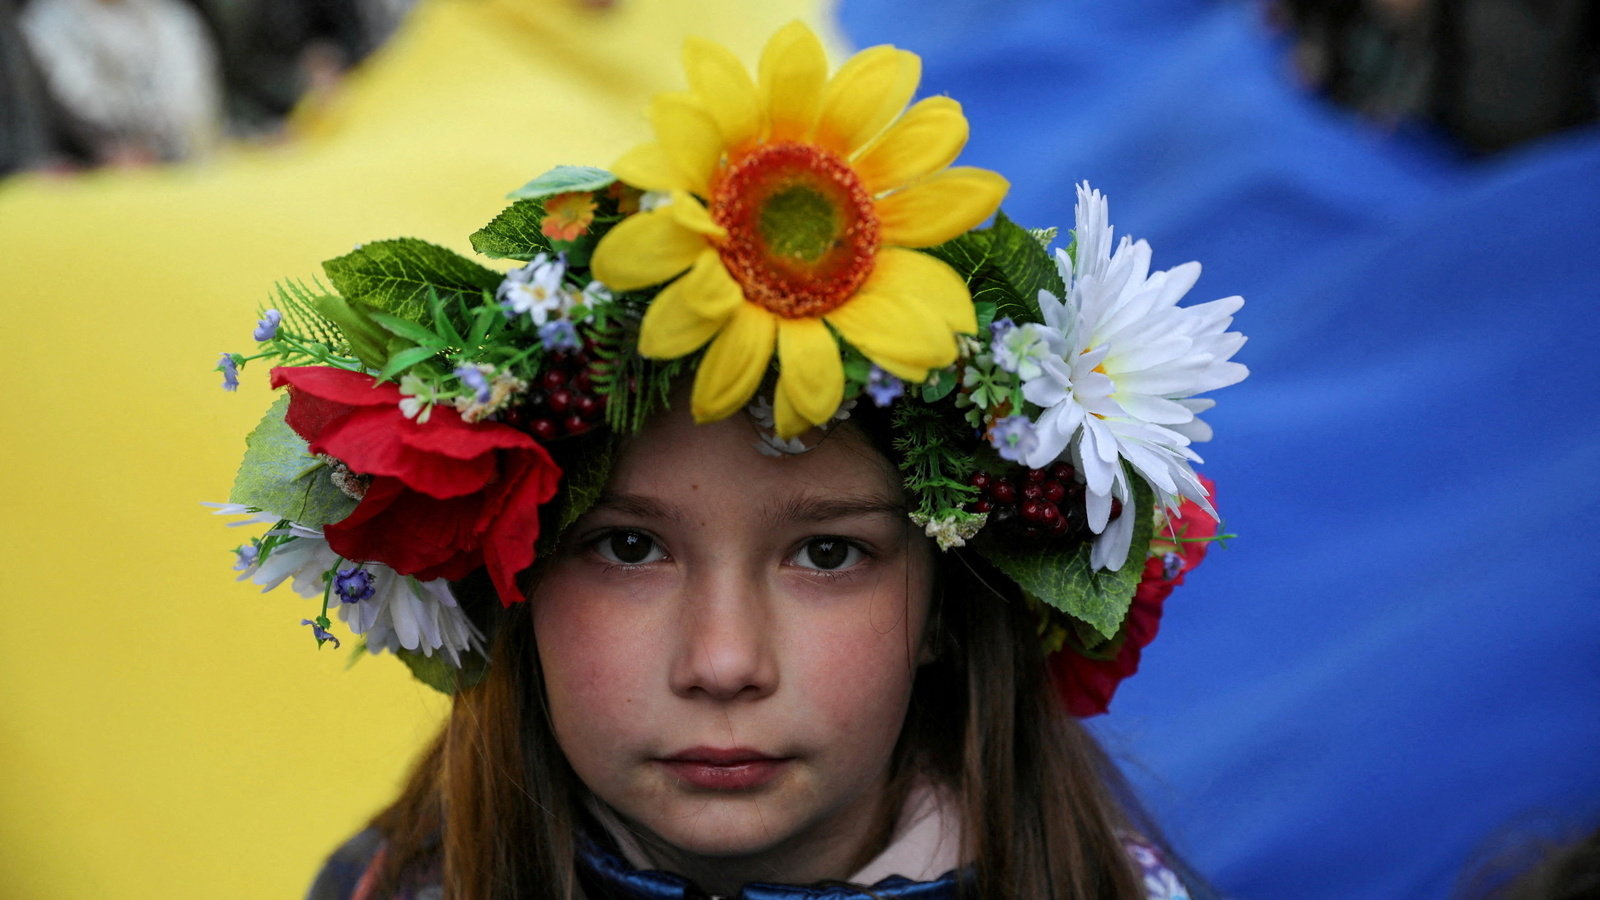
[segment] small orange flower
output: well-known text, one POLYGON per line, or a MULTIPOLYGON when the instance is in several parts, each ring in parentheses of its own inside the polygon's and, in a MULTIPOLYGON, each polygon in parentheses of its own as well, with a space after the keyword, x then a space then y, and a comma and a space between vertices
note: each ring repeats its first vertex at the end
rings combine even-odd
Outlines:
POLYGON ((593 221, 596 206, 591 192, 566 192, 549 197, 544 202, 545 216, 541 223, 541 231, 546 237, 559 241, 573 241, 586 232, 593 221))

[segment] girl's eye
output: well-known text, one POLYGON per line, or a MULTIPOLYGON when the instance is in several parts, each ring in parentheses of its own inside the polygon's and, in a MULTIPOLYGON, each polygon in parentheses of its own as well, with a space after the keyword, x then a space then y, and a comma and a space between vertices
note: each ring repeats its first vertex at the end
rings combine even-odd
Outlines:
POLYGON ((795 564, 805 568, 827 571, 847 568, 860 562, 864 556, 863 551, 855 545, 843 539, 834 537, 813 538, 802 546, 793 559, 795 564))
POLYGON ((657 561, 666 555, 655 539, 640 531, 618 530, 602 537, 595 543, 595 550, 604 559, 610 562, 628 565, 634 565, 657 561))

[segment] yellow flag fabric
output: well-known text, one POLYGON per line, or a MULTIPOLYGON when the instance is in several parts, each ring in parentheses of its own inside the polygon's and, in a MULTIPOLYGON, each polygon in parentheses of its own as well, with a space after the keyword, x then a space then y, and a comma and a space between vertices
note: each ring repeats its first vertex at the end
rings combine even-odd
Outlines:
POLYGON ((432 734, 447 704, 388 657, 365 657, 346 672, 350 649, 317 648, 301 621, 320 607, 282 587, 268 594, 230 580, 231 547, 245 540, 198 504, 226 499, 247 433, 269 404, 265 367, 246 367, 238 393, 225 393, 211 368, 222 351, 249 352, 255 316, 277 279, 319 277, 319 263, 367 240, 412 235, 470 253, 467 237, 504 207, 503 194, 557 163, 606 165, 649 133, 643 113, 651 92, 685 86, 679 60, 682 39, 691 32, 726 44, 752 65, 766 36, 794 17, 818 27, 826 0, 622 0, 605 10, 573 0, 434 0, 421 4, 392 43, 354 74, 335 103, 298 121, 303 139, 278 148, 231 152, 207 167, 22 178, 0 183, 0 383, 6 387, 0 435, 0 579, 0 899, 56 900, 298 897, 324 856, 391 797, 417 749, 432 734))

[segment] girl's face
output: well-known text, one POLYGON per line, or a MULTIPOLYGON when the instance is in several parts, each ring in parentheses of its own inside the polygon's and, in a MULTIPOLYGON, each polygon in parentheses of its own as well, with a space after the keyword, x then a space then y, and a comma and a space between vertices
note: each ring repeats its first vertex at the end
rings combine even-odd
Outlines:
POLYGON ((931 549, 906 517, 899 488, 887 464, 850 429, 841 430, 808 454, 776 458, 757 453, 755 434, 743 416, 700 427, 676 412, 651 423, 619 458, 606 494, 573 528, 566 548, 550 561, 531 599, 552 725, 561 748, 582 781, 625 820, 660 839, 646 844, 654 862, 703 881, 802 881, 848 877, 848 866, 874 841, 893 748, 903 725, 929 608, 931 549))

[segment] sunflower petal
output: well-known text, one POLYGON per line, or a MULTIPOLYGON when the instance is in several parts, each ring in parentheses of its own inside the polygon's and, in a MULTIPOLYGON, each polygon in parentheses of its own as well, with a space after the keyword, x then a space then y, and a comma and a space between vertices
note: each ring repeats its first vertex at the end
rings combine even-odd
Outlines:
POLYGON ((825 317, 845 339, 880 367, 902 379, 914 382, 926 380, 927 370, 947 366, 957 357, 957 345, 949 327, 914 301, 899 295, 863 291, 825 317))
POLYGON ((595 278, 614 291, 631 291, 667 280, 690 266, 707 246, 705 237, 680 225, 668 208, 633 214, 619 223, 602 238, 591 259, 591 269, 595 278))
POLYGON ((761 125, 761 110, 759 93, 746 68, 732 52, 720 44, 691 35, 684 43, 683 62, 691 89, 717 123, 726 147, 732 150, 758 137, 761 125))
POLYGON ((886 45, 863 50, 846 62, 827 84, 822 96, 815 136, 820 145, 847 157, 876 136, 903 111, 915 92, 921 76, 921 61, 918 55, 886 45))
POLYGON ((697 350, 713 337, 743 300, 742 291, 725 270, 715 250, 706 249, 687 273, 662 290, 651 302, 644 315, 640 328, 638 348, 641 355, 657 359, 674 359, 697 350))
POLYGON ((803 23, 794 21, 780 29, 769 41, 764 50, 759 67, 760 91, 768 115, 769 139, 775 141, 791 140, 805 136, 813 127, 828 72, 826 53, 818 37, 803 23))
POLYGON ((909 299, 936 315, 953 331, 970 334, 977 332, 976 312, 967 285, 956 271, 942 261, 919 251, 885 246, 878 251, 872 274, 862 289, 871 293, 891 294, 909 299))
POLYGON ((948 97, 928 97, 914 105, 877 140, 866 148, 853 164, 869 193, 875 195, 906 185, 950 165, 965 145, 969 133, 968 124, 959 103, 948 97))
MULTIPOLYGON (((838 345, 832 334, 820 319, 779 319, 777 349, 780 368, 779 393, 786 393, 798 416, 806 421, 806 427, 823 424, 833 416, 843 398, 844 376, 838 345)), ((786 438, 806 429, 785 431, 780 421, 779 436, 786 438)))
POLYGON ((643 190, 652 191, 670 191, 676 189, 687 189, 691 184, 676 168, 667 157, 659 143, 650 142, 636 146, 613 163, 612 172, 624 183, 643 190))
POLYGON ((774 430, 780 439, 787 439, 799 436, 809 430, 813 426, 797 410, 780 376, 773 398, 774 430))
POLYGON ((1006 179, 993 171, 959 166, 938 173, 877 201, 876 208, 880 221, 880 233, 883 243, 908 247, 933 246, 951 239, 978 225, 995 212, 1010 186, 1006 179))
POLYGON ((751 303, 741 303, 729 317, 700 362, 691 397, 691 408, 696 421, 703 423, 725 418, 746 404, 761 382, 771 357, 776 335, 776 316, 764 309, 751 303))
POLYGON ((672 202, 666 208, 680 225, 702 235, 718 239, 725 238, 727 234, 726 229, 716 223, 699 200, 685 191, 678 190, 671 193, 672 202))
POLYGON ((718 165, 724 148, 717 122, 693 94, 666 92, 654 96, 650 110, 650 119, 664 155, 692 191, 703 196, 708 193, 708 185, 718 165))

